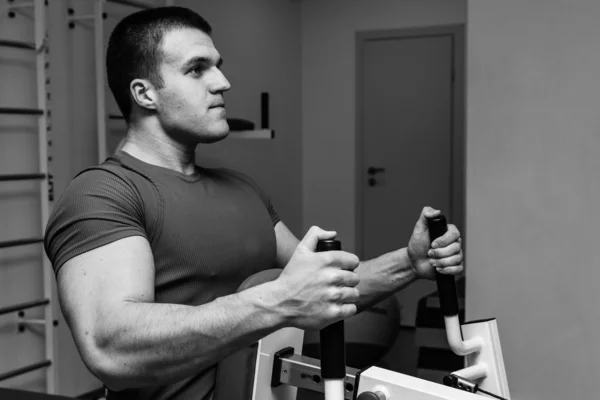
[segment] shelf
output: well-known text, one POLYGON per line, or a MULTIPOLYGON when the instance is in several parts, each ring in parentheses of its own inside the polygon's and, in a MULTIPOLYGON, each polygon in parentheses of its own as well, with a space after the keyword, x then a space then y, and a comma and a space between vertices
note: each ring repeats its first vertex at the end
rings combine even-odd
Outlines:
POLYGON ((257 139, 270 140, 274 139, 275 134, 274 130, 268 129, 259 129, 261 130, 241 131, 230 131, 230 132, 228 137, 234 139, 257 139))

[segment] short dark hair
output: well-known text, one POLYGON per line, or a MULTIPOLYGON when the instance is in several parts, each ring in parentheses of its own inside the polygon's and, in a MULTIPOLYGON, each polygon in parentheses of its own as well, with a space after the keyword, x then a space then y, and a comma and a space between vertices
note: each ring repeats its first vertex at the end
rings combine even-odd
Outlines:
POLYGON ((171 6, 145 9, 129 15, 119 22, 111 34, 109 39, 106 58, 106 68, 108 84, 124 117, 129 120, 132 107, 129 85, 133 79, 147 79, 158 88, 162 88, 163 84, 159 69, 163 56, 160 45, 165 33, 171 30, 181 28, 193 28, 198 29, 209 35, 213 32, 210 25, 202 16, 187 8, 171 6))

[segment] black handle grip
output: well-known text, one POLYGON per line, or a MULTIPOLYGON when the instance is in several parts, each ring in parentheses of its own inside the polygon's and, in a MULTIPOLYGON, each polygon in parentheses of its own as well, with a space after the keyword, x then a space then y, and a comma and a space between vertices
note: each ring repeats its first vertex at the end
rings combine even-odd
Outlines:
MULTIPOLYGON (((445 317, 446 316, 451 316, 458 315, 459 310, 455 279, 453 275, 447 275, 436 272, 436 279, 440 302, 440 306, 445 317)), ((445 216, 439 215, 438 217, 428 218, 429 237, 431 242, 445 234, 447 231, 447 224, 445 216)))
MULTIPOLYGON (((344 330, 344 321, 338 321, 322 329, 320 333, 321 377, 325 379, 345 379, 346 373, 345 339, 344 330)), ((318 242, 316 250, 318 252, 334 250, 341 250, 341 242, 337 240, 322 240, 318 242)))

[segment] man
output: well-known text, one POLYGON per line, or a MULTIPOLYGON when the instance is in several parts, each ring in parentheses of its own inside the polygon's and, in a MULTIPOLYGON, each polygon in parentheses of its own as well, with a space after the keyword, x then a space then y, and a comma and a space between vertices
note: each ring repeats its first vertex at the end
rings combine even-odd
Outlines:
POLYGON ((61 307, 86 366, 108 387, 108 399, 211 399, 217 363, 228 355, 281 328, 320 329, 384 298, 419 278, 433 278, 436 266, 442 273, 455 274, 462 272, 462 253, 459 233, 454 226, 430 248, 425 218, 440 214, 427 206, 419 217, 407 247, 363 263, 354 255, 340 251, 314 253, 318 240, 334 238, 337 233, 312 227, 300 242, 278 217, 266 194, 245 175, 225 169, 208 169, 195 165, 195 147, 200 143, 211 143, 224 139, 228 133, 223 95, 231 86, 220 70, 221 58, 210 37, 211 26, 195 12, 177 7, 144 10, 124 18, 112 32, 107 51, 107 74, 110 87, 128 124, 128 134, 120 150, 100 166, 89 168, 75 177, 56 205, 47 228, 45 248, 55 270, 61 307), (248 276, 273 267, 284 268, 276 280, 236 293, 236 289, 248 276))

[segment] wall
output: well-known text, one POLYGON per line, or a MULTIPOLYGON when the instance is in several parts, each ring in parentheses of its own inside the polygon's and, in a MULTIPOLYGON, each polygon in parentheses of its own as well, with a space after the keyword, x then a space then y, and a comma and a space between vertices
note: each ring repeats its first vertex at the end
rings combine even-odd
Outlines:
POLYGON ((466 309, 468 319, 497 317, 512 398, 516 400, 547 399, 597 399, 597 372, 600 366, 600 352, 596 336, 600 323, 598 282, 600 278, 600 256, 596 250, 599 215, 595 210, 600 202, 599 170, 600 124, 598 109, 600 102, 600 47, 599 2, 592 0, 478 0, 469 2, 468 22, 467 219, 469 239, 466 309))
MULTIPOLYGON (((43 298, 42 273, 42 245, 35 244, 24 246, 0 249, 0 308, 43 298)), ((41 237, 40 216, 40 197, 39 182, 35 181, 0 182, 0 241, 41 237)), ((38 116, 0 115, 0 175, 39 172, 38 151, 38 116)), ((0 107, 37 108, 36 73, 35 52, 28 50, 0 47, 0 107)), ((0 316, 0 373, 42 361, 44 357, 44 340, 38 328, 19 333, 17 329, 17 312, 0 316)), ((4 9, 0 9, 0 38, 34 43, 34 27, 31 9, 11 20, 4 9)), ((9 383, 14 387, 28 387, 44 389, 45 375, 43 369, 11 380, 0 382, 3 387, 9 383)), ((43 306, 25 311, 26 318, 43 318, 43 306)))
POLYGON ((312 225, 318 225, 326 229, 336 230, 347 251, 355 251, 356 243, 355 218, 358 212, 355 202, 355 60, 356 31, 420 27, 464 23, 466 18, 465 0, 429 0, 303 0, 302 5, 302 126, 303 154, 302 158, 304 186, 303 191, 303 229, 307 229, 312 225))
POLYGON ((301 59, 300 14, 299 3, 285 0, 219 0, 218 6, 200 7, 197 1, 180 1, 176 4, 193 8, 202 14, 212 24, 214 43, 224 59, 223 70, 233 87, 225 96, 228 116, 252 120, 260 129, 260 92, 268 92, 270 96, 270 127, 275 130, 275 140, 249 140, 229 139, 216 144, 198 146, 197 160, 200 165, 225 165, 246 173, 256 180, 269 195, 279 215, 292 232, 301 238, 302 186, 301 154, 302 150, 301 133, 300 95, 301 59))

